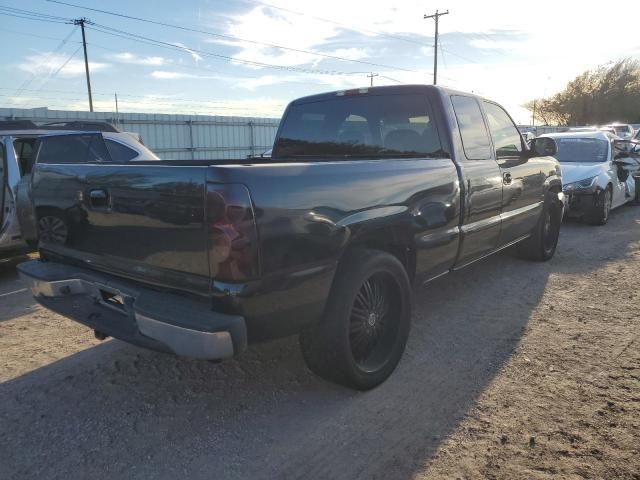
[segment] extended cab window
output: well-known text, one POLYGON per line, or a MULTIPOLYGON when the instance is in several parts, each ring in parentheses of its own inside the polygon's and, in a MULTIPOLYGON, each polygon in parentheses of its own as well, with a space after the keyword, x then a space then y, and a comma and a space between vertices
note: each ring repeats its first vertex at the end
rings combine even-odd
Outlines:
POLYGON ((105 139, 105 143, 111 157, 112 161, 117 162, 124 162, 129 161, 133 159, 138 156, 138 152, 118 142, 109 139, 105 139))
POLYGON ((489 138, 479 105, 476 98, 459 95, 455 95, 451 97, 462 140, 465 156, 469 159, 481 160, 492 158, 489 138))
POLYGON ((294 158, 309 157, 342 158, 373 157, 377 158, 394 157, 419 158, 430 157, 439 157, 443 155, 432 113, 426 98, 419 95, 373 95, 361 94, 352 96, 346 95, 313 102, 294 104, 289 108, 281 128, 279 137, 274 147, 273 158, 294 158))
POLYGON ((110 161, 110 157, 103 140, 102 136, 98 134, 86 134, 74 135, 63 135, 46 137, 42 137, 37 160, 38 163, 87 163, 106 162, 110 161))
POLYGON ((523 150, 522 140, 519 131, 505 110, 501 107, 493 103, 484 101, 484 106, 496 152, 497 159, 509 157, 519 156, 523 150))

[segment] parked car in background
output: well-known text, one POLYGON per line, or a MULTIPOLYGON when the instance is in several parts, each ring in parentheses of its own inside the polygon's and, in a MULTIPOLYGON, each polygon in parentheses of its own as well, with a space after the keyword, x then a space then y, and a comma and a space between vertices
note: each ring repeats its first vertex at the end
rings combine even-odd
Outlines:
POLYGON ((31 183, 35 211, 55 209, 67 216, 71 233, 63 243, 44 237, 40 243, 41 260, 17 266, 41 304, 92 328, 100 339, 110 335, 140 346, 198 358, 221 359, 242 353, 248 343, 300 333, 302 353, 311 370, 328 379, 357 389, 373 389, 393 372, 403 353, 411 325, 411 281, 422 284, 513 245, 526 258, 545 262, 554 256, 563 212, 560 166, 554 158, 555 142, 549 138, 534 141, 534 149, 527 148, 507 111, 493 101, 440 87, 418 85, 368 88, 327 93, 299 99, 289 104, 278 131, 271 157, 238 160, 70 163, 62 156, 37 162, 31 183), (176 206, 170 218, 156 215, 148 208, 160 202, 176 206))
MULTIPOLYGON (((598 127, 594 127, 589 126, 585 127, 573 127, 569 128, 569 132, 587 132, 598 131, 598 127)), ((613 129, 612 132, 614 132, 613 129)))
POLYGON ((607 223, 610 210, 632 201, 635 196, 635 182, 628 171, 637 169, 637 163, 624 152, 616 148, 617 137, 602 131, 592 132, 569 132, 543 135, 555 140, 558 148, 555 158, 560 162, 562 170, 563 188, 567 202, 566 214, 570 216, 582 217, 588 224, 603 225, 607 223))
POLYGON ((630 140, 633 136, 635 132, 632 127, 628 124, 620 124, 616 123, 614 124, 605 125, 603 128, 613 129, 613 133, 619 137, 626 140, 630 140))
MULTIPOLYGON (((81 135, 90 135, 85 130, 92 129, 95 135, 99 135, 110 158, 116 158, 122 161, 145 160, 158 160, 157 156, 147 148, 136 140, 133 134, 118 131, 115 127, 104 122, 71 122, 37 125, 30 121, 16 120, 18 121, 0 121, 0 257, 27 251, 34 248, 38 238, 38 222, 42 223, 41 228, 49 224, 48 232, 54 227, 59 230, 61 226, 55 219, 44 217, 36 220, 31 210, 28 187, 30 176, 38 149, 38 140, 44 136, 57 137, 85 132, 81 135), (29 217, 20 219, 21 214, 29 217)), ((76 145, 65 145, 66 141, 51 140, 48 144, 46 154, 50 158, 64 158, 68 161, 77 161, 84 155, 86 148, 76 145)))

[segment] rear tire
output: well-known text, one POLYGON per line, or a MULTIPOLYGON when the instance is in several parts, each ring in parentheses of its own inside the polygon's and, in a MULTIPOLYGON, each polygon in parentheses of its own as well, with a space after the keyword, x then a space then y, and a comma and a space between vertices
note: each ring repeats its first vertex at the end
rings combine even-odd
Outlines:
POLYGON ((529 238, 517 245, 517 249, 519 256, 526 259, 536 261, 548 261, 554 256, 559 236, 562 219, 562 208, 551 191, 547 196, 543 206, 543 211, 534 230, 529 238))
POLYGON ((386 380, 395 369, 404 351, 410 328, 411 316, 411 286, 405 267, 393 256, 383 252, 371 250, 353 250, 339 266, 321 322, 300 334, 300 343, 305 362, 314 373, 328 380, 359 390, 369 390, 386 380))
POLYGON ((594 206, 586 212, 584 218, 585 222, 591 225, 601 226, 606 224, 608 220, 611 208, 612 198, 612 191, 610 186, 606 186, 608 187, 598 195, 594 206))

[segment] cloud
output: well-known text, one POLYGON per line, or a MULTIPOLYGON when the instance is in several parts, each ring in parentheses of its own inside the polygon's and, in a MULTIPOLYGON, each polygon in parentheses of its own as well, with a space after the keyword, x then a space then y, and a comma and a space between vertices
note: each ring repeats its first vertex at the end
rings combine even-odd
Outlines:
POLYGON ((131 64, 143 65, 150 66, 160 66, 172 63, 173 60, 158 56, 149 56, 143 57, 127 52, 123 52, 121 53, 115 54, 110 57, 114 60, 122 63, 131 64))
POLYGON ((340 48, 335 50, 331 52, 327 52, 327 54, 344 58, 351 60, 358 60, 363 59, 369 57, 368 49, 362 48, 358 48, 353 47, 349 48, 340 48))
POLYGON ((226 78, 218 75, 203 75, 193 74, 175 71, 156 70, 151 73, 151 77, 158 79, 167 80, 190 79, 204 79, 208 80, 215 79, 221 79, 226 78))
POLYGON ((179 42, 174 42, 173 45, 177 46, 188 52, 196 63, 203 60, 202 56, 193 50, 187 47, 183 44, 179 42))
MULTIPOLYGON (((316 47, 324 44, 338 33, 338 29, 335 25, 319 22, 309 17, 295 15, 266 7, 259 6, 241 15, 231 17, 227 25, 226 33, 236 37, 259 41, 263 41, 264 37, 260 36, 258 32, 269 32, 269 43, 277 45, 291 46, 299 50, 312 50, 316 47)), ((253 61, 284 66, 315 65, 323 58, 316 55, 275 48, 262 45, 243 42, 238 41, 233 45, 239 49, 232 57, 238 60, 253 61)))
MULTIPOLYGON (((69 59, 67 55, 56 54, 51 52, 43 52, 33 55, 27 56, 22 63, 18 65, 19 69, 37 76, 48 76, 57 73, 58 76, 69 78, 85 75, 85 65, 83 60, 73 58, 69 59)), ((109 67, 109 63, 89 62, 90 71, 93 73, 101 71, 109 67)))
POLYGON ((309 89, 310 93, 319 93, 320 91, 345 89, 366 86, 368 81, 364 74, 346 76, 340 75, 318 74, 290 74, 286 75, 265 75, 254 78, 229 78, 233 83, 233 87, 254 91, 264 87, 272 87, 285 84, 300 84, 309 89))

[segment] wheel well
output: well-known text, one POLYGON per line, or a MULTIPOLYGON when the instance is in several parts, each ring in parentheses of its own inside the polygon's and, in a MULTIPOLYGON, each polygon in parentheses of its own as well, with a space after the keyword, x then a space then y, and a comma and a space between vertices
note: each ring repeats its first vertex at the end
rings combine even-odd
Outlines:
POLYGON ((62 218, 66 218, 66 216, 65 212, 61 209, 54 207, 50 207, 46 206, 48 207, 37 207, 36 209, 36 213, 38 218, 42 216, 49 215, 53 215, 58 216, 62 218))
POLYGON ((401 234, 391 229, 384 229, 369 233, 365 236, 359 237, 350 244, 343 255, 344 259, 354 249, 366 249, 382 251, 392 255, 397 258, 406 270, 410 280, 413 280, 415 273, 415 250, 408 239, 408 235, 401 234))

